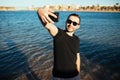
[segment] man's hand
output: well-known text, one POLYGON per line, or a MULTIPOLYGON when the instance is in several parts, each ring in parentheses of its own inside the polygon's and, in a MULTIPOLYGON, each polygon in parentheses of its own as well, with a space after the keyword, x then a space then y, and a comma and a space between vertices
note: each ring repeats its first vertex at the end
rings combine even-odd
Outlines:
POLYGON ((54 16, 52 17, 56 18, 58 17, 54 14, 53 13, 54 11, 48 8, 39 8, 37 12, 38 12, 38 15, 42 23, 45 25, 48 23, 55 23, 50 19, 49 15, 54 16))
POLYGON ((51 35, 51 36, 55 36, 57 34, 58 30, 58 28, 54 25, 54 21, 52 21, 49 16, 49 15, 54 16, 52 17, 56 18, 58 17, 54 14, 53 13, 54 11, 48 8, 39 8, 38 10, 38 14, 39 18, 44 26, 49 32, 51 35))
POLYGON ((80 57, 80 53, 77 53, 77 58, 76 63, 78 72, 80 73, 80 66, 81 62, 80 57))

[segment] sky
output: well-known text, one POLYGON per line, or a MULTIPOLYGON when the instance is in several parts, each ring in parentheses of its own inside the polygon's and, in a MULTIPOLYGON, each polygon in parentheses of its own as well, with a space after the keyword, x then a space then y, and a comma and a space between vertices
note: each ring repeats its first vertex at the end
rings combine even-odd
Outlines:
POLYGON ((119 3, 120 6, 120 0, 0 0, 0 6, 6 6, 21 7, 32 7, 30 6, 37 7, 41 7, 47 5, 68 5, 68 4, 72 5, 77 4, 77 5, 86 6, 97 5, 98 4, 102 6, 106 6, 115 5, 117 3, 119 3))

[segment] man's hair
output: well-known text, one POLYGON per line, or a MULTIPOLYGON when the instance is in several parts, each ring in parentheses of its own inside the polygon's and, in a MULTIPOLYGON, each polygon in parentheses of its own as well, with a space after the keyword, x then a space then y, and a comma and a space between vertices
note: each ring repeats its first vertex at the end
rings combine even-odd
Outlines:
POLYGON ((71 17, 69 16, 74 16, 79 18, 79 25, 81 20, 81 19, 79 15, 74 13, 72 14, 70 14, 67 19, 67 20, 71 17))

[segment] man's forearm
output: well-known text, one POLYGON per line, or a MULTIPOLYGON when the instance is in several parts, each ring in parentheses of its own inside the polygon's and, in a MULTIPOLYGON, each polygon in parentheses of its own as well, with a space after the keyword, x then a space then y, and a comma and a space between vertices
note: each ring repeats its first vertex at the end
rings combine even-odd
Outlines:
POLYGON ((80 73, 80 62, 81 64, 80 59, 80 53, 77 53, 77 58, 76 63, 78 72, 80 73))

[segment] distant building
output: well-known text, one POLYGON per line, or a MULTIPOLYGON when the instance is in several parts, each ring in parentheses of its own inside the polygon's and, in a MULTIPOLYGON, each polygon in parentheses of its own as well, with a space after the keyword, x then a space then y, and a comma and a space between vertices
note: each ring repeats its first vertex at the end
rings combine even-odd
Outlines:
MULTIPOLYGON (((119 3, 114 4, 116 5, 110 6, 100 6, 99 4, 90 6, 86 6, 76 5, 69 5, 71 4, 65 5, 47 5, 43 7, 47 7, 53 9, 57 11, 93 11, 102 12, 100 11, 105 12, 120 12, 120 7, 119 3)), ((2 11, 6 11, 11 10, 9 11, 20 10, 36 10, 39 8, 37 7, 32 6, 28 7, 8 7, 0 6, 0 10, 2 11)))

